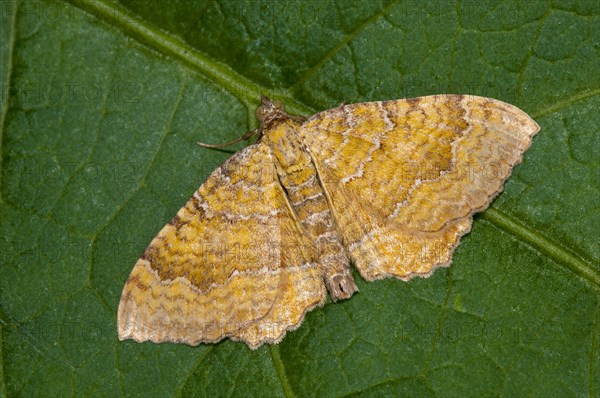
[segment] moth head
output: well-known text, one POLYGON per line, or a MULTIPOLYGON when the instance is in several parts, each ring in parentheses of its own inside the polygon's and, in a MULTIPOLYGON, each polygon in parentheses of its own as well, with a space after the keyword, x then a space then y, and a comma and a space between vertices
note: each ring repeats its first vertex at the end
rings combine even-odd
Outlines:
POLYGON ((261 125, 261 129, 269 128, 272 123, 278 120, 284 120, 290 117, 287 114, 284 109, 284 104, 279 101, 271 101, 267 96, 261 95, 261 106, 257 108, 256 113, 256 118, 260 121, 261 125))

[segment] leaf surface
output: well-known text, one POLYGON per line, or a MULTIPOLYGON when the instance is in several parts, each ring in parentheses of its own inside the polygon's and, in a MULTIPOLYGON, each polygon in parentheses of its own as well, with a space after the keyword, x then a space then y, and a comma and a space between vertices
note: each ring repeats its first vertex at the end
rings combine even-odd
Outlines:
POLYGON ((0 396, 443 396, 597 396, 600 392, 600 214, 599 210, 600 84, 600 7, 597 2, 400 2, 142 1, 75 0, 69 1, 3 1, 0 17, 0 81, 2 89, 0 120, 0 396), (256 351, 231 341, 197 347, 117 341, 116 310, 123 284, 140 253, 201 183, 230 153, 196 147, 195 141, 222 143, 255 127, 254 112, 261 92, 284 101, 291 112, 305 115, 346 103, 449 93, 465 93, 493 97, 517 105, 534 117, 543 128, 491 208, 477 216, 472 232, 463 238, 450 268, 437 270, 428 280, 359 282, 360 293, 351 299, 310 312, 302 326, 276 346, 265 346, 256 351))

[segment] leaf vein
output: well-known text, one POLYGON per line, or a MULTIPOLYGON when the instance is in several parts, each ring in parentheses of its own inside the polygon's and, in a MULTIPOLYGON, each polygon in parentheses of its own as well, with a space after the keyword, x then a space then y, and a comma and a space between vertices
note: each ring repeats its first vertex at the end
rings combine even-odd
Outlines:
POLYGON ((600 95, 600 87, 579 93, 557 102, 547 107, 543 108, 532 114, 533 119, 537 119, 542 118, 559 111, 576 103, 598 95, 600 95))
POLYGON ((566 266, 569 270, 578 275, 596 289, 600 289, 600 273, 592 266, 590 262, 583 259, 568 249, 547 238, 540 233, 532 230, 514 219, 510 216, 500 210, 494 208, 490 208, 485 212, 481 216, 501 229, 517 237, 523 242, 527 243, 559 264, 566 266))
MULTIPOLYGON (((183 94, 188 86, 187 74, 183 73, 184 80, 182 81, 180 90, 174 104, 168 119, 164 127, 162 135, 157 145, 155 151, 150 158, 148 164, 137 185, 119 206, 117 206, 113 214, 109 216, 107 220, 97 231, 94 235, 91 242, 92 249, 95 245, 97 238, 116 218, 129 202, 134 198, 137 193, 144 185, 145 179, 147 178, 148 174, 157 158, 163 143, 169 131, 183 97, 183 94)), ((91 276, 93 269, 90 269, 89 271, 91 276)), ((91 261, 93 266, 93 258, 91 261)))
POLYGON ((357 26, 355 30, 349 33, 335 46, 331 49, 317 62, 300 76, 293 85, 289 87, 289 91, 293 93, 300 86, 321 69, 323 65, 327 62, 351 41, 367 28, 383 16, 394 6, 398 4, 398 1, 392 1, 378 12, 374 14, 361 24, 357 26))
POLYGON ((595 317, 593 323, 592 331, 590 352, 589 371, 589 398, 597 396, 595 392, 597 386, 594 385, 594 382, 597 381, 597 377, 595 377, 598 373, 598 369, 594 369, 597 365, 599 356, 599 351, 598 342, 600 338, 600 300, 597 300, 596 305, 596 312, 595 317))
MULTIPOLYGON (((7 59, 6 83, 2 85, 0 94, 2 98, 2 101, 0 107, 0 177, 2 174, 2 169, 4 156, 2 156, 3 150, 4 133, 7 114, 8 114, 10 87, 11 79, 13 72, 13 63, 15 44, 17 32, 16 29, 18 8, 19 2, 12 2, 14 7, 11 20, 9 21, 10 25, 9 31, 11 34, 8 44, 7 59)), ((3 192, 0 178, 0 203, 3 203, 3 192)), ((0 382, 4 381, 2 378, 3 373, 2 369, 0 369, 0 382)), ((9 6, 12 3, 8 3, 9 6)), ((2 11, 8 11, 8 9, 2 11)))
MULTIPOLYGON (((115 27, 139 42, 164 54, 174 58, 182 62, 186 65, 206 76, 244 103, 258 104, 261 93, 271 92, 271 90, 257 84, 233 70, 230 66, 217 61, 177 38, 159 30, 136 15, 132 14, 124 7, 105 0, 67 0, 72 4, 115 27)), ((311 109, 290 97, 286 102, 286 108, 295 113, 310 113, 311 109)))
POLYGON ((183 395, 183 390, 192 376, 202 363, 203 361, 213 349, 214 345, 211 345, 206 348, 203 353, 199 356, 194 364, 191 368, 187 376, 177 388, 174 392, 172 396, 175 398, 182 397, 183 395))
POLYGON ((281 357, 278 345, 272 344, 269 348, 270 355, 273 363, 283 391, 286 397, 291 398, 295 398, 295 395, 287 377, 284 364, 281 357))

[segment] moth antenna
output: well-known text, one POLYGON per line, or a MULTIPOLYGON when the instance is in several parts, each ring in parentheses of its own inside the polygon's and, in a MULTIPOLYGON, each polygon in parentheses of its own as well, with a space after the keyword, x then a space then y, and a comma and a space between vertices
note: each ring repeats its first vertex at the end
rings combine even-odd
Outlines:
POLYGON ((222 148, 229 146, 238 142, 244 141, 259 133, 260 129, 256 129, 246 133, 240 137, 236 139, 220 144, 209 144, 200 142, 196 142, 196 144, 202 147, 215 149, 222 148))

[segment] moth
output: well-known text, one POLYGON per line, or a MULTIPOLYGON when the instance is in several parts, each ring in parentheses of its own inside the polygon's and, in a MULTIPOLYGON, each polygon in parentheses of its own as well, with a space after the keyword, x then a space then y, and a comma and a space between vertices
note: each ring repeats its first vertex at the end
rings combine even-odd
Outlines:
POLYGON ((513 167, 520 162, 540 126, 522 110, 498 100, 468 95, 436 95, 425 97, 343 105, 305 118, 287 115, 282 104, 263 97, 257 115, 261 126, 251 134, 259 135, 256 143, 236 153, 210 175, 175 217, 158 233, 135 265, 125 285, 118 308, 118 333, 120 340, 185 343, 191 345, 217 342, 226 337, 244 342, 251 348, 281 341, 287 331, 299 327, 307 312, 325 303, 328 293, 333 301, 349 298, 358 290, 350 267, 351 263, 367 282, 392 276, 406 281, 414 277, 428 277, 436 268, 449 266, 459 239, 471 229, 473 213, 484 210, 501 190, 513 167))

